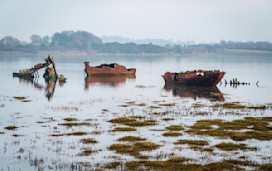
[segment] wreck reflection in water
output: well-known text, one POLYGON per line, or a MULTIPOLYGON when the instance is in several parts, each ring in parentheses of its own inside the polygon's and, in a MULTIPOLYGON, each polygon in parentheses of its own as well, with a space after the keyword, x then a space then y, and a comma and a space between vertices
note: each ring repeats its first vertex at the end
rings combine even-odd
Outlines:
POLYGON ((87 91, 89 86, 97 84, 102 85, 110 86, 115 87, 121 84, 126 82, 127 79, 134 79, 137 77, 134 75, 104 75, 102 76, 89 76, 85 77, 85 91, 86 89, 87 91))
POLYGON ((185 97, 189 97, 194 99, 201 98, 205 98, 211 101, 218 101, 222 102, 225 101, 223 94, 220 91, 217 87, 197 87, 185 86, 177 85, 165 84, 164 89, 167 91, 172 91, 173 95, 176 96, 185 97))
POLYGON ((36 78, 19 78, 19 83, 29 85, 33 85, 35 89, 42 90, 44 89, 45 91, 45 97, 49 100, 47 101, 51 101, 53 97, 55 90, 56 84, 58 81, 61 88, 65 83, 66 82, 59 81, 55 79, 45 79, 45 86, 41 84, 38 83, 38 79, 36 78))

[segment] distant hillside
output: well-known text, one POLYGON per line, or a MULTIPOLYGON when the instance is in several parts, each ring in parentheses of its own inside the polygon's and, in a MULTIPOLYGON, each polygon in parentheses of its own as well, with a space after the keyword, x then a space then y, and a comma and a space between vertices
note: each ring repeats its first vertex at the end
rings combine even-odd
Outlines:
POLYGON ((128 38, 124 38, 117 36, 103 36, 100 38, 91 33, 84 31, 63 31, 55 33, 52 37, 48 36, 40 36, 35 34, 30 36, 31 42, 23 42, 14 37, 10 36, 6 36, 0 39, 0 52, 19 52, 36 53, 40 51, 75 51, 91 53, 152 53, 182 53, 205 52, 213 52, 229 50, 240 50, 263 51, 268 51, 272 52, 272 43, 264 41, 262 42, 248 42, 228 41, 222 40, 221 42, 213 44, 194 44, 196 43, 185 41, 187 42, 173 42, 172 40, 154 39, 149 39, 135 40, 128 38))
POLYGON ((145 39, 134 39, 128 38, 117 36, 101 36, 103 43, 112 43, 116 42, 124 44, 127 43, 145 44, 147 44, 151 43, 155 45, 164 46, 173 46, 178 44, 179 45, 187 45, 185 44, 189 43, 193 44, 194 43, 190 41, 190 42, 183 41, 175 42, 173 40, 157 39, 149 39, 151 38, 145 39))

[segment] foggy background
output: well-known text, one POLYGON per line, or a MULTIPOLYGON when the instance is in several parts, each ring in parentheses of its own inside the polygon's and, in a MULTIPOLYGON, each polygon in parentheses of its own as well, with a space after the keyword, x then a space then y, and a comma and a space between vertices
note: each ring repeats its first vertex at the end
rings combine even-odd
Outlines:
POLYGON ((11 35, 23 41, 30 41, 29 37, 33 34, 37 34, 42 36, 47 35, 52 36, 53 33, 65 30, 82 30, 90 32, 98 36, 114 36, 114 35, 136 39, 156 38, 178 40, 191 40, 197 42, 208 42, 206 43, 218 42, 223 39, 225 40, 244 41, 272 41, 272 0, 167 0, 169 1, 161 0, 131 0, 127 1, 121 0, 101 0, 97 1, 93 0, 49 0, 45 1, 39 0, 0 0, 0 37, 11 35))

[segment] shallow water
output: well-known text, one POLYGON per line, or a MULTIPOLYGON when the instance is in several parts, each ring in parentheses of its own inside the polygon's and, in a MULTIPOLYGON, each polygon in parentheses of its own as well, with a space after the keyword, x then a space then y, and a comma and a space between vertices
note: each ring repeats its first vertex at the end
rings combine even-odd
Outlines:
POLYGON ((214 109, 208 106, 216 103, 231 102, 238 102, 248 106, 271 105, 272 99, 272 82, 271 78, 272 54, 205 54, 176 56, 162 55, 88 55, 84 56, 78 55, 53 55, 58 73, 67 77, 67 83, 62 85, 58 82, 46 83, 42 77, 44 69, 39 70, 39 78, 29 81, 12 77, 12 72, 16 72, 20 69, 26 69, 42 62, 46 56, 19 54, 0 54, 0 61, 1 80, 0 89, 0 132, 4 133, 0 135, 0 168, 5 170, 34 169, 40 168, 47 170, 51 168, 65 169, 70 168, 71 162, 87 162, 95 169, 98 163, 104 164, 113 161, 126 161, 135 160, 133 156, 117 154, 113 151, 107 150, 109 146, 116 143, 118 138, 129 135, 143 137, 162 146, 158 149, 151 152, 141 153, 151 156, 150 160, 167 160, 171 155, 178 156, 184 156, 194 159, 196 163, 200 161, 207 163, 233 157, 246 156, 248 160, 261 163, 271 163, 272 141, 247 140, 242 142, 258 148, 258 151, 242 151, 228 152, 217 150, 215 157, 206 152, 195 151, 184 145, 178 147, 172 143, 180 139, 194 139, 207 140, 210 147, 223 141, 233 141, 204 136, 193 136, 184 132, 182 136, 176 137, 165 137, 161 134, 167 131, 151 131, 155 129, 163 129, 168 126, 173 125, 191 126, 199 119, 213 119, 234 120, 246 117, 257 117, 272 116, 271 108, 264 110, 251 110, 247 109, 241 110, 214 109), (206 90, 208 89, 164 87, 164 81, 161 76, 167 71, 176 72, 195 69, 212 70, 219 69, 226 72, 221 84, 217 85, 218 89, 206 90), (107 78, 95 79, 86 78, 83 61, 90 61, 90 65, 97 65, 115 62, 124 65, 128 68, 136 68, 136 78, 129 78, 111 79, 107 78), (137 127, 136 132, 111 132, 115 128, 123 125, 108 123, 110 119, 124 116, 143 116, 157 121, 157 126, 137 127), (88 120, 91 126, 80 126, 66 127, 58 124, 67 122, 62 119, 69 117, 77 118, 79 122, 88 120), (242 85, 235 87, 224 84, 224 79, 229 80, 236 77, 239 81, 250 82, 250 85, 242 85), (89 134, 82 136, 63 136, 55 137, 50 135, 70 133, 83 130, 89 134), (99 143, 88 145, 80 143, 81 138, 95 138, 99 143), (78 156, 84 148, 91 148, 94 152, 88 156, 78 156), (27 102, 13 98, 14 96, 21 97, 26 97, 27 102), (16 130, 6 130, 6 126, 17 126, 16 130), (197 104, 202 104, 204 107, 192 107, 197 104), (174 118, 169 121, 164 121, 163 118, 174 118), (175 105, 163 106, 159 104, 171 104, 175 105), (151 114, 155 112, 160 113, 159 115, 151 114), (160 108, 149 108, 155 106, 160 108))

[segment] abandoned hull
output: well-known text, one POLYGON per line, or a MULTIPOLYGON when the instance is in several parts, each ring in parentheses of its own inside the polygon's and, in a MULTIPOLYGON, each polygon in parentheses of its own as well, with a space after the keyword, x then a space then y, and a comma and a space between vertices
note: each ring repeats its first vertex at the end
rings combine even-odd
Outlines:
POLYGON ((164 79, 166 84, 175 84, 189 86, 199 86, 212 87, 216 86, 221 79, 222 79, 225 74, 225 72, 221 72, 217 70, 213 71, 207 71, 199 70, 197 71, 189 71, 185 72, 175 73, 166 72, 163 76, 164 79))
POLYGON ((99 66, 94 66, 96 67, 89 66, 89 62, 85 62, 85 71, 88 76, 91 75, 135 75, 136 71, 136 69, 134 68, 128 69, 127 70, 125 66, 120 65, 116 63, 110 64, 103 64, 99 66))

